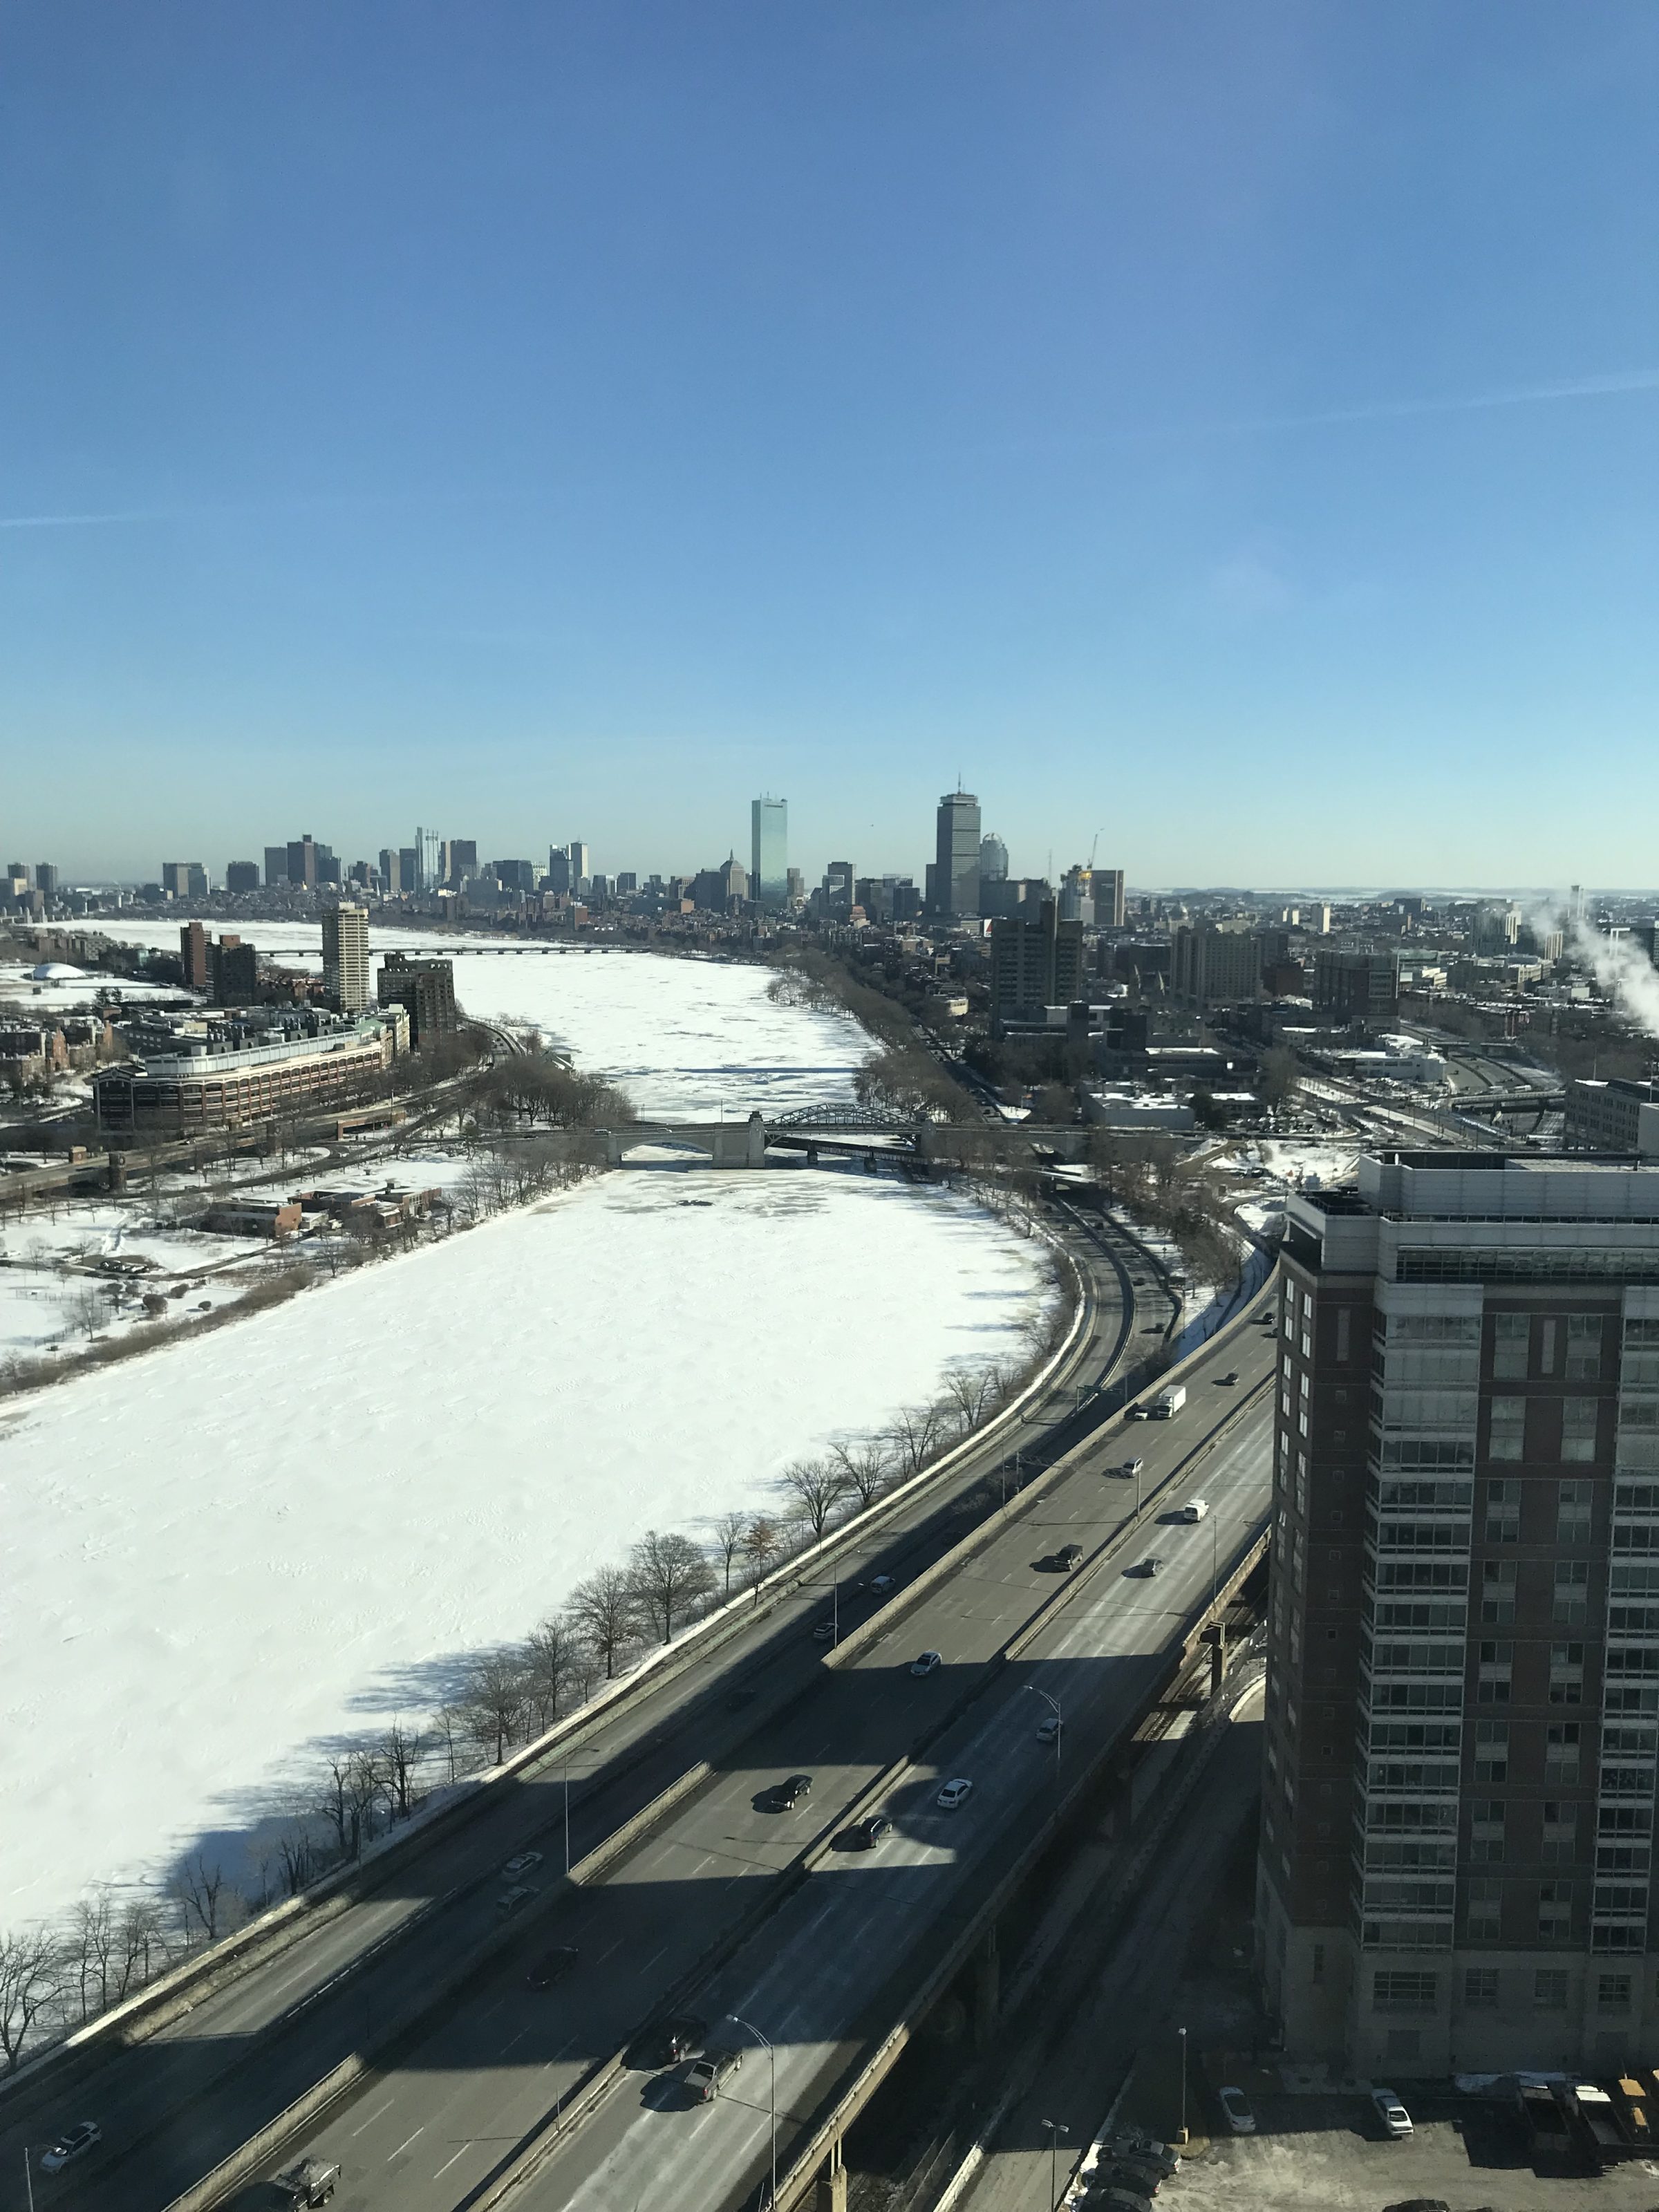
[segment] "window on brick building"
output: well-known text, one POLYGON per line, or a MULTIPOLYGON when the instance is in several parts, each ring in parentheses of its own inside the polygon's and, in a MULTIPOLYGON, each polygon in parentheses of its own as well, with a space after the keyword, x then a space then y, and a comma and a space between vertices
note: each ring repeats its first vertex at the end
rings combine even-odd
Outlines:
POLYGON ((1585 1561, 1557 1562, 1554 1571, 1553 1619, 1558 1625, 1574 1625, 1585 1623, 1588 1609, 1589 1564, 1585 1561))
POLYGON ((1520 1396, 1495 1396, 1491 1400, 1488 1456, 1498 1461, 1518 1461, 1523 1458, 1527 1401, 1520 1396))
POLYGON ((1520 1484, 1513 1479, 1493 1479, 1486 1483, 1485 1537, 1487 1543, 1517 1541, 1520 1534, 1520 1484))
POLYGON ((1498 1969, 1487 1967, 1466 1968, 1464 1982, 1464 2002, 1468 2008, 1496 2008, 1499 2001, 1499 1977, 1498 1969))
POLYGON ((1583 1544, 1590 1541, 1593 1486, 1589 1480, 1579 1479, 1563 1481, 1559 1485, 1556 1539, 1559 1544, 1583 1544))
MULTIPOLYGON (((1564 1462, 1591 1462, 1596 1456, 1599 1411, 1599 1400, 1590 1397, 1568 1397, 1562 1400, 1562 1429, 1561 1457, 1564 1462)), ((1588 1526, 1583 1534, 1589 1535, 1588 1526)))
POLYGON ((1525 1314, 1499 1313, 1494 1319, 1492 1374, 1498 1379, 1524 1379, 1528 1374, 1530 1317, 1525 1314))

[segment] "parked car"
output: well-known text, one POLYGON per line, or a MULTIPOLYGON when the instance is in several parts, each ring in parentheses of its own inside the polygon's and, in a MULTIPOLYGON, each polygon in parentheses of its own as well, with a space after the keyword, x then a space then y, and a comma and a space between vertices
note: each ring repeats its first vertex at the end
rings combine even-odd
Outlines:
POLYGON ((973 1784, 969 1778, 956 1778, 946 1782, 937 1794, 936 1803, 941 1808, 953 1810, 958 1808, 971 1793, 973 1784))
POLYGON ((523 1884, 515 1884, 501 1893, 495 1902, 498 1914, 506 1917, 518 1911, 538 1893, 532 1887, 523 1884))
POLYGON ((942 1663, 941 1653, 933 1650, 922 1651, 910 1664, 909 1672, 914 1677, 927 1677, 939 1668, 942 1663))
POLYGON ((861 1849, 873 1849, 888 1835, 892 1832, 893 1822, 884 1814, 876 1814, 869 1816, 856 1824, 850 1832, 852 1838, 861 1849))
POLYGON ((718 2096, 722 2087, 741 2068, 743 2054, 739 2050, 711 2046, 693 2063, 687 2075, 688 2085, 702 2101, 710 2101, 718 2096))
POLYGON ((1044 1716, 1039 1722, 1036 1731, 1036 1740, 1042 1744, 1053 1744, 1060 1737, 1061 1723, 1059 1716, 1050 1713, 1044 1716))
POLYGON ((553 1987, 564 1979, 575 1966, 579 1955, 577 1946, 563 1945, 550 1949, 532 1964, 526 1974, 526 1984, 532 1989, 544 1990, 553 1987))
POLYGON ((1255 2134, 1257 2125, 1255 2114, 1243 2091, 1235 2086, 1224 2086, 1218 2091, 1218 2097, 1224 2116, 1231 2132, 1235 2134, 1255 2134))
POLYGON ((1413 2132, 1413 2124, 1408 2113, 1397 2094, 1390 2089, 1378 2087, 1371 2092, 1371 2100, 1385 2133, 1391 2138, 1400 2139, 1410 2136, 1413 2132))
POLYGON ((41 2171, 55 2173, 101 2142, 101 2130, 97 2122, 84 2120, 73 2125, 41 2155, 40 2161, 41 2171))
POLYGON ((542 1863, 543 1855, 539 1850, 527 1850, 515 1855, 502 1865, 501 1872, 505 1877, 514 1878, 520 1876, 542 1863))
POLYGON ((777 1784, 773 1793, 773 1803, 778 1810, 787 1810, 811 1796, 812 1790, 812 1777, 803 1773, 798 1773, 787 1778, 777 1784))
POLYGON ((1059 1565, 1067 1572, 1074 1571, 1082 1565, 1085 1555, 1082 1546, 1072 1542, 1061 1548, 1056 1555, 1059 1565))

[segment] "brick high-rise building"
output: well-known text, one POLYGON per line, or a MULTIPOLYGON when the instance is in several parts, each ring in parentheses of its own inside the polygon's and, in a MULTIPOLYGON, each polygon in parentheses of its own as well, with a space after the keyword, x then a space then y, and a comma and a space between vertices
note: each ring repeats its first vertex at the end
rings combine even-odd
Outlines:
POLYGON ((227 863, 225 885, 227 892, 233 895, 250 893, 258 889, 260 872, 258 863, 250 860, 241 861, 234 860, 227 863))
POLYGON ((189 989, 205 994, 209 988, 210 969, 208 942, 205 930, 200 921, 191 921, 180 928, 180 957, 184 983, 189 989))
POLYGON ((1059 921, 1056 903, 1049 898, 1035 919, 998 918, 992 922, 990 955, 990 1011, 994 1032, 1011 1019, 1043 1020, 1045 1007, 1073 1003, 1084 986, 1084 928, 1080 921, 1059 921))
POLYGON ((1292 2059, 1322 2060, 1352 2075, 1615 2067, 1640 2058, 1659 2033, 1659 1930, 1651 1883, 1659 1725, 1659 1166, 1626 1158, 1396 1152, 1361 1160, 1358 1187, 1291 1197, 1283 1251, 1264 1787, 1258 1883, 1259 1960, 1292 2059))
POLYGON ((1176 932, 1172 946, 1171 987, 1174 996, 1194 1006, 1255 1000, 1260 989, 1262 948, 1257 933, 1247 928, 1204 927, 1182 927, 1176 932))
POLYGON ((409 1015, 411 1043, 416 1049, 428 1046, 440 1036, 453 1032, 459 1025, 454 991, 453 962, 441 959, 414 959, 396 951, 386 955, 378 976, 378 997, 380 1006, 403 1006, 409 1015))

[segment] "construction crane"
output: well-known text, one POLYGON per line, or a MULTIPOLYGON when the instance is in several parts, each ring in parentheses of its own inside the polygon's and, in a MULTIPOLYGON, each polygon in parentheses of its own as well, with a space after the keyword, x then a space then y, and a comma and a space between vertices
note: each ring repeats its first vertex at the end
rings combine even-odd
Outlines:
POLYGON ((1094 869, 1099 836, 1103 833, 1100 828, 1096 830, 1091 845, 1088 866, 1088 872, 1091 878, 1094 869))

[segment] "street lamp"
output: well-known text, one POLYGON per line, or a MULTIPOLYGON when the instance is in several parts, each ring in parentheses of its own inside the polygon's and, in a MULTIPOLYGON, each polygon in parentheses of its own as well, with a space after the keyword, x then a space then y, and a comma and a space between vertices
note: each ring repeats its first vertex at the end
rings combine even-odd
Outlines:
POLYGON ((769 2205, 776 2206, 777 2144, 775 2087, 775 2050, 771 2041, 749 2021, 734 2014, 731 2016, 735 2023, 757 2037, 769 2051, 769 2111, 771 2148, 771 2173, 769 2205))
POLYGON ((34 2202, 33 2194, 32 2169, 29 2147, 25 2143, 22 2152, 26 2184, 27 2212, 34 2212, 34 2202))
POLYGON ((563 1789, 564 1871, 568 1879, 570 1870, 569 1785, 569 1742, 568 1737, 562 1747, 563 1789))
POLYGON ((1053 1711, 1056 1723, 1055 1739, 1055 1779, 1058 1786, 1060 1771, 1061 1739, 1063 1732, 1063 1717, 1060 1700, 1029 1680, 1022 1686, 1025 1690, 1033 1692, 1042 1697, 1053 1711))
POLYGON ((1069 2130, 1066 2125, 1044 2118, 1040 2124, 1049 2132, 1051 2147, 1051 2212, 1058 2203, 1057 2164, 1057 2150, 1059 2137, 1069 2134, 1069 2130))
POLYGON ((1182 2025, 1178 2030, 1180 2057, 1180 2126, 1178 2140, 1183 2147, 1187 2144, 1188 2138, 1187 2122, 1187 2047, 1188 2028, 1182 2025))

